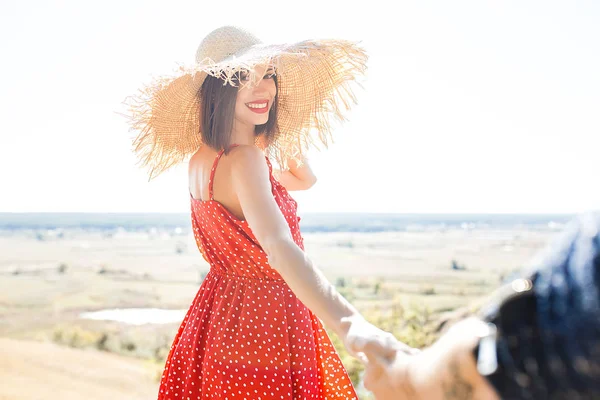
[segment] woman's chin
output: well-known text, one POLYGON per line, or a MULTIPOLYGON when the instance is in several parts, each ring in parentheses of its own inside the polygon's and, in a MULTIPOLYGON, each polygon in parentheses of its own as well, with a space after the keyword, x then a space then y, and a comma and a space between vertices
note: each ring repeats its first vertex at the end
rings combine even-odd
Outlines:
POLYGON ((262 114, 257 114, 253 113, 250 115, 244 115, 244 117, 243 118, 239 118, 238 121, 242 122, 249 125, 263 125, 267 123, 269 118, 269 114, 268 113, 262 114))
POLYGON ((268 116, 264 118, 254 118, 253 120, 253 124, 256 125, 263 125, 267 123, 268 121, 268 116))

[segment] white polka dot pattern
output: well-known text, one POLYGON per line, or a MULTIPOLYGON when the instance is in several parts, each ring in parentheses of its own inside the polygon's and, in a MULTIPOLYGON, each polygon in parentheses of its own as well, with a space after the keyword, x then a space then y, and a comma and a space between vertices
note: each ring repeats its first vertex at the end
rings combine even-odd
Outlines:
MULTIPOLYGON (((297 400, 320 399, 357 399, 354 389, 337 353, 318 318, 307 309, 273 268, 268 265, 267 257, 245 221, 239 220, 212 197, 212 180, 222 150, 215 160, 209 182, 211 199, 204 201, 192 199, 192 224, 199 249, 211 267, 179 328, 168 355, 159 390, 158 400, 225 399, 292 399, 297 400)), ((268 160, 273 195, 288 223, 295 242, 303 249, 296 202, 279 182, 273 178, 271 164, 268 160)))

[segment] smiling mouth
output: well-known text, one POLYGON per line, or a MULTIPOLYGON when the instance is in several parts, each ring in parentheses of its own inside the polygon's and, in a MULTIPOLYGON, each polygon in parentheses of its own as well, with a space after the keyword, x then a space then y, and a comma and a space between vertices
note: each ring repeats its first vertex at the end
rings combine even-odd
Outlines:
POLYGON ((260 101, 248 103, 246 103, 246 106, 252 110, 253 112, 260 113, 266 112, 268 108, 268 105, 269 101, 267 100, 263 100, 265 101, 260 101))
POLYGON ((265 102, 261 102, 247 103, 247 105, 248 107, 258 109, 267 107, 268 103, 266 100, 265 102))

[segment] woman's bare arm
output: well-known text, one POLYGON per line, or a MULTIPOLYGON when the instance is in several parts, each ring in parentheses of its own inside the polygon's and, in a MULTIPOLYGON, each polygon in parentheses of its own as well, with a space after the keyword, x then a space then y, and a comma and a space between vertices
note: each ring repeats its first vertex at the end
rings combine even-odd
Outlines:
POLYGON ((273 173, 278 181, 289 191, 306 190, 310 188, 316 183, 317 179, 307 160, 305 159, 300 166, 296 160, 289 160, 288 163, 289 170, 279 170, 275 169, 273 173))
MULTIPOLYGON (((288 162, 288 170, 273 169, 273 174, 278 181, 289 191, 295 191, 306 190, 312 187, 316 183, 317 179, 306 158, 303 158, 301 165, 294 159, 291 158, 287 160, 288 162)), ((257 146, 264 151, 267 146, 265 137, 261 135, 261 136, 257 138, 257 146)))
POLYGON ((231 151, 232 163, 232 182, 245 218, 268 257, 270 265, 277 270, 299 299, 345 341, 360 336, 361 340, 389 340, 390 335, 367 323, 353 306, 341 296, 293 240, 287 223, 272 195, 268 166, 261 150, 253 146, 239 146, 231 151))

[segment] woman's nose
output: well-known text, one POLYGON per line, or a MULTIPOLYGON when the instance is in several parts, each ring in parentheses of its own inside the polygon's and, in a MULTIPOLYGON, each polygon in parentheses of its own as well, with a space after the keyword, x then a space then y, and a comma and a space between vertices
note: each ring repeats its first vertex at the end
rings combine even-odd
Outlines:
POLYGON ((254 89, 254 94, 268 93, 272 91, 275 87, 274 83, 271 79, 261 78, 257 84, 254 89))

